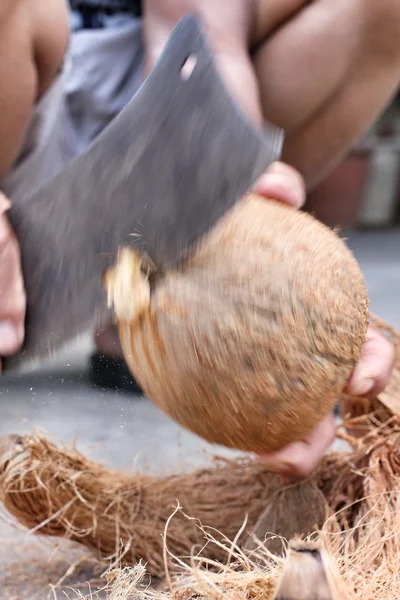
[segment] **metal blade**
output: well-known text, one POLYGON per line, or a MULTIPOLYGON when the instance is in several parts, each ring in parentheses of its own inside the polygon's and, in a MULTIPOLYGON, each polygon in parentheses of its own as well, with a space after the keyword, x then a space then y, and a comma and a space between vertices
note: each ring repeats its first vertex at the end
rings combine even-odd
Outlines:
POLYGON ((283 140, 282 130, 269 126, 261 133, 248 123, 222 83, 197 17, 190 14, 178 24, 154 70, 128 105, 83 154, 52 180, 28 197, 14 197, 10 217, 20 243, 28 303, 25 344, 21 353, 4 361, 4 370, 16 369, 48 355, 72 338, 108 317, 105 294, 102 288, 102 273, 114 261, 120 245, 133 245, 149 254, 160 271, 174 267, 186 257, 193 245, 246 191, 271 162, 279 158, 283 140), (193 71, 187 76, 185 68, 191 64, 195 62, 193 71))

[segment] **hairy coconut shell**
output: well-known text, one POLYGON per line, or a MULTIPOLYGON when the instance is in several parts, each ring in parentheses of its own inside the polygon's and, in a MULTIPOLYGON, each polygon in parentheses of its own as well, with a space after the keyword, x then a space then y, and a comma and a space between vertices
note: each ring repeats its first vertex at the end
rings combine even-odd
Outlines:
POLYGON ((365 337, 368 319, 368 296, 359 266, 344 242, 333 232, 312 217, 282 204, 252 195, 245 198, 217 224, 180 271, 170 272, 156 283, 148 301, 148 279, 140 270, 140 264, 134 252, 122 252, 119 264, 106 276, 106 285, 117 316, 124 355, 133 374, 149 397, 178 423, 210 442, 246 451, 261 453, 276 450, 306 435, 333 407, 338 395, 343 391, 358 360, 365 337))

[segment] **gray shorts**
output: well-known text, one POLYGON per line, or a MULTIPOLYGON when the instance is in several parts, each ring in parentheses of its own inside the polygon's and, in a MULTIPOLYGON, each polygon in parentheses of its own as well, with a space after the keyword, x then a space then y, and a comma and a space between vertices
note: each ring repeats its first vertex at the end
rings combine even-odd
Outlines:
POLYGON ((142 23, 141 19, 125 15, 110 17, 107 28, 74 31, 71 36, 70 44, 64 67, 50 88, 34 108, 30 127, 20 156, 13 169, 0 183, 0 189, 11 199, 16 194, 28 194, 54 176, 70 161, 81 153, 88 145, 123 108, 137 91, 143 81, 143 58, 142 23))

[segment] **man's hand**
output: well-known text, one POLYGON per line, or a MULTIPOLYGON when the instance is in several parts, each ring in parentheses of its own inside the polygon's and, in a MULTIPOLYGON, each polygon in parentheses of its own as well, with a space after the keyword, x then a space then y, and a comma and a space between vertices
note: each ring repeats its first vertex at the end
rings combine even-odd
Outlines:
MULTIPOLYGON (((263 463, 267 465, 271 470, 292 478, 305 477, 315 469, 323 455, 335 438, 335 430, 334 415, 330 414, 320 422, 313 432, 301 441, 288 445, 283 450, 260 457, 263 463)), ((387 386, 393 366, 395 354, 393 345, 371 326, 367 334, 367 338, 358 364, 345 391, 353 396, 376 396, 387 386)), ((255 185, 254 191, 268 198, 274 198, 298 208, 302 206, 305 200, 305 185, 300 175, 293 169, 282 163, 274 163, 255 185)))
POLYGON ((8 199, 0 191, 0 356, 7 356, 16 352, 23 343, 24 335, 24 325, 26 301, 20 262, 20 256, 18 244, 7 218, 6 213, 10 206, 8 199))
MULTIPOLYGON (((303 440, 289 445, 281 451, 259 457, 261 461, 271 470, 291 478, 299 478, 307 476, 317 467, 320 460, 335 438, 335 426, 334 417, 330 414, 321 421, 311 434, 303 440)), ((346 391, 355 396, 364 396, 373 397, 379 394, 386 386, 389 380, 394 361, 394 347, 371 326, 368 331, 366 344, 363 349, 361 357, 346 391)))

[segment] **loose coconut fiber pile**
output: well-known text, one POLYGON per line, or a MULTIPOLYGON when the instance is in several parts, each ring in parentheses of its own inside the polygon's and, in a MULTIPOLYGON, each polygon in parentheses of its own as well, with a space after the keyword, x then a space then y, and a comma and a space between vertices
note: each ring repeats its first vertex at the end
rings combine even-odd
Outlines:
MULTIPOLYGON (((313 481, 290 487, 281 482, 276 496, 276 479, 252 463, 236 462, 187 475, 163 480, 111 472, 83 457, 73 450, 54 446, 42 438, 28 437, 18 441, 20 453, 9 453, 9 462, 3 460, 2 498, 6 508, 21 522, 38 533, 72 538, 91 547, 108 559, 112 553, 123 554, 122 564, 133 565, 142 558, 153 575, 162 577, 166 558, 173 554, 188 565, 186 576, 171 581, 180 591, 174 593, 179 599, 228 597, 237 600, 272 599, 282 573, 283 563, 266 552, 255 562, 245 556, 246 535, 240 535, 240 531, 251 531, 256 525, 256 512, 261 516, 266 506, 275 513, 276 532, 286 531, 304 487, 311 503, 323 498, 325 508, 330 511, 321 527, 320 541, 329 569, 341 575, 331 575, 337 585, 345 586, 346 594, 311 596, 309 588, 315 589, 315 577, 322 577, 314 565, 315 551, 307 558, 313 564, 296 566, 304 557, 305 552, 296 552, 294 561, 290 560, 289 579, 297 580, 297 594, 276 596, 292 600, 343 600, 347 598, 394 600, 400 597, 400 498, 399 475, 400 426, 387 423, 380 435, 374 432, 347 453, 334 453, 327 457, 313 481), (180 510, 174 514, 177 498, 189 516, 201 515, 203 522, 189 520, 180 510), (299 570, 308 584, 308 596, 298 584, 299 570), (193 553, 201 555, 203 563, 193 560, 191 568, 189 557, 193 553), (199 491, 207 484, 206 490, 197 500, 191 490, 199 491), (315 485, 323 494, 312 494, 315 485), (230 541, 236 539, 230 556, 230 541)), ((141 597, 127 594, 121 588, 115 597, 122 600, 141 597)), ((154 592, 141 590, 149 600, 154 592)), ((171 571, 177 562, 172 558, 171 571)))
MULTIPOLYGON (((339 435, 350 443, 350 451, 328 454, 310 480, 295 484, 284 481, 247 457, 233 461, 219 460, 209 468, 198 470, 192 473, 161 478, 139 473, 128 474, 112 471, 88 459, 74 449, 56 445, 41 436, 3 437, 0 455, 0 497, 7 511, 33 532, 72 539, 90 548, 107 562, 115 558, 122 565, 132 566, 142 560, 153 577, 164 577, 166 564, 173 555, 170 566, 187 564, 191 570, 179 584, 184 590, 173 594, 181 600, 196 598, 212 599, 220 595, 237 600, 272 598, 282 572, 281 548, 269 534, 279 534, 290 540, 299 534, 303 538, 314 531, 326 560, 340 575, 333 578, 347 589, 338 595, 314 597, 326 600, 357 598, 364 600, 394 600, 400 597, 400 417, 388 408, 397 406, 400 389, 398 385, 400 361, 398 360, 391 383, 382 398, 371 403, 364 402, 364 413, 345 423, 348 432, 363 431, 362 439, 343 431, 339 435), (243 556, 261 552, 255 543, 253 533, 264 543, 263 558, 255 565, 243 556), (192 556, 202 557, 203 567, 192 556), (225 569, 228 559, 234 565, 225 569), (228 553, 234 539, 233 553, 228 553)), ((314 598, 310 593, 302 596, 297 583, 296 594, 275 597, 296 600, 314 598)), ((304 573, 304 568, 296 568, 292 562, 291 572, 304 573)), ((344 411, 349 409, 349 399, 343 399, 344 411)), ((120 591, 119 599, 132 598, 120 591)), ((307 581, 316 579, 308 571, 307 581)), ((296 551, 297 558, 305 553, 296 551)))

